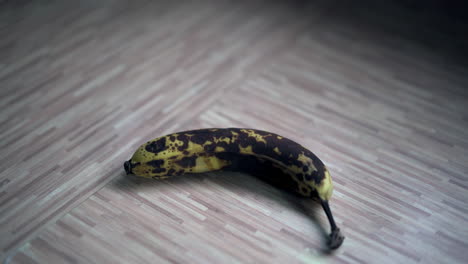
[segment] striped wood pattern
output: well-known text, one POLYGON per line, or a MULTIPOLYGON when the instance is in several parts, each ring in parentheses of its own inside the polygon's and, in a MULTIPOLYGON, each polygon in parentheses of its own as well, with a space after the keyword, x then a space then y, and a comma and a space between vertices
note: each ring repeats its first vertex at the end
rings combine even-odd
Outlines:
POLYGON ((443 21, 430 19, 432 14, 417 16, 393 3, 383 7, 369 3, 352 5, 334 2, 270 1, 88 1, 31 1, 3 2, 0 7, 0 129, 0 257, 10 263, 307 263, 314 261, 344 263, 462 263, 468 261, 468 176, 468 91, 468 70, 458 23, 445 28, 443 21), (138 145, 156 136, 187 129, 231 126, 264 129, 286 136, 307 146, 329 166, 336 186, 331 205, 337 222, 347 237, 342 247, 331 256, 325 249, 325 237, 329 228, 323 211, 307 200, 299 200, 242 173, 213 173, 155 182, 125 176, 122 166, 138 145))

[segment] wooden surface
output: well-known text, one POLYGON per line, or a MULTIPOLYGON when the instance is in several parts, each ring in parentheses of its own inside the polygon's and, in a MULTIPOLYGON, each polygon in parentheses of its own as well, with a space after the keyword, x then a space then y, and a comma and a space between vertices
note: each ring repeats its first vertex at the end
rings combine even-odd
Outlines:
POLYGON ((90 1, 3 1, 0 5, 0 158, 0 257, 7 263, 448 263, 466 263, 468 259, 468 109, 468 71, 462 23, 404 4, 342 3, 326 1, 196 1, 90 1), (174 178, 166 181, 149 181, 125 176, 122 164, 142 142, 167 133, 203 127, 249 127, 271 131, 298 141, 319 156, 330 169, 335 185, 331 206, 338 224, 346 237, 343 246, 333 254, 326 250, 325 242, 329 227, 322 209, 307 200, 300 200, 244 174, 228 172, 174 178))

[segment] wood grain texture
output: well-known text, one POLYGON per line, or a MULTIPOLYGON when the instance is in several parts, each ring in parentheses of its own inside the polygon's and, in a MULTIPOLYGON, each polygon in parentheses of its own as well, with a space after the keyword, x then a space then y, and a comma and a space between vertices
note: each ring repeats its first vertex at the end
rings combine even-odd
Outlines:
POLYGON ((468 70, 462 21, 400 3, 342 3, 326 1, 136 1, 0 1, 0 158, 0 258, 7 263, 423 263, 465 263, 468 259, 468 176, 468 70), (174 178, 166 181, 151 181, 125 176, 122 164, 142 142, 167 133, 204 127, 249 127, 272 131, 301 143, 320 157, 330 169, 336 187, 331 203, 334 215, 346 238, 343 247, 330 255, 325 246, 328 225, 324 212, 310 201, 296 198, 245 174, 221 172, 174 178))

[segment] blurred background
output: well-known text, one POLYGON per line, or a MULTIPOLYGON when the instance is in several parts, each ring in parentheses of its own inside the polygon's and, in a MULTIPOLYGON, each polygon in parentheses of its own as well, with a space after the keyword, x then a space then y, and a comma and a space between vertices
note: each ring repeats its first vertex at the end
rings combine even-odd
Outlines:
POLYGON ((468 78, 466 5, 461 1, 304 1, 140 1, 106 0, 61 1, 3 0, 0 4, 0 224, 0 259, 8 263, 383 263, 466 263, 468 242, 468 165, 468 78), (139 145, 153 138, 173 132, 204 127, 247 127, 271 131, 292 139, 311 149, 330 169, 336 187, 331 203, 336 220, 346 237, 343 246, 333 254, 325 246, 328 224, 322 210, 241 173, 214 173, 159 182, 127 178, 122 166, 139 145))

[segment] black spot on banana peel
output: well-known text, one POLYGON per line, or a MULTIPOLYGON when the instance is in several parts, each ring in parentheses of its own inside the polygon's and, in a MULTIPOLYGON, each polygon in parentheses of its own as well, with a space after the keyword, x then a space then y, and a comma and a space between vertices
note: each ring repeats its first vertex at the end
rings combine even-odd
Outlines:
POLYGON ((162 137, 157 140, 155 140, 145 146, 145 150, 152 153, 158 153, 167 149, 168 147, 166 144, 166 137, 162 137))
POLYGON ((302 196, 320 200, 329 220, 332 231, 330 245, 332 249, 338 248, 344 239, 334 221, 328 203, 332 195, 333 185, 329 172, 323 162, 309 150, 294 141, 270 132, 252 129, 232 128, 211 128, 179 132, 157 138, 140 146, 129 161, 125 162, 124 167, 127 174, 133 174, 143 177, 161 179, 186 173, 200 173, 219 170, 232 170, 250 173, 276 186, 296 193, 302 196))
POLYGON ((186 156, 188 157, 184 157, 177 161, 175 162, 179 165, 184 168, 188 168, 195 167, 196 165, 196 161, 197 157, 195 156, 186 156))

